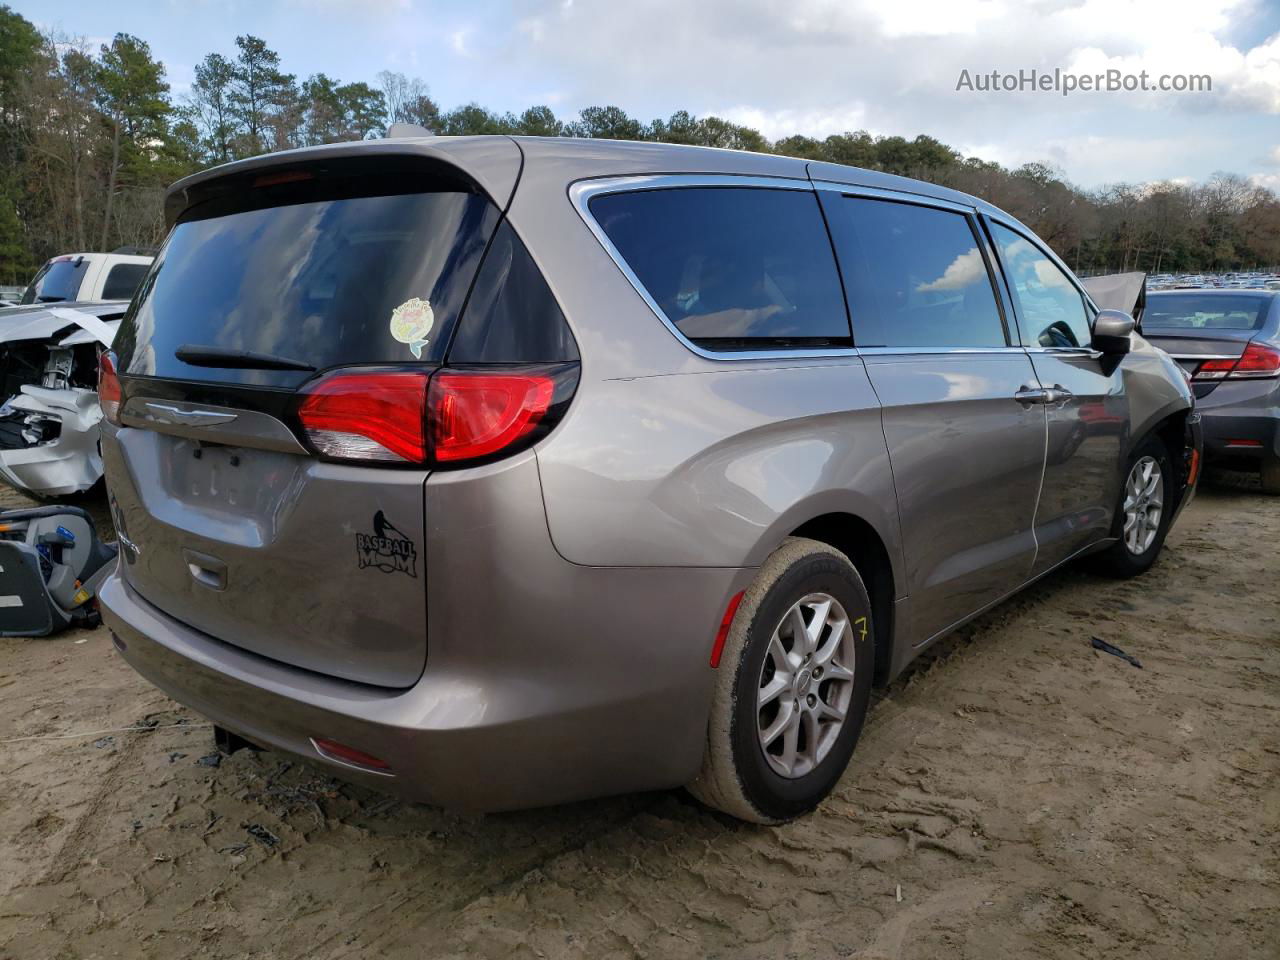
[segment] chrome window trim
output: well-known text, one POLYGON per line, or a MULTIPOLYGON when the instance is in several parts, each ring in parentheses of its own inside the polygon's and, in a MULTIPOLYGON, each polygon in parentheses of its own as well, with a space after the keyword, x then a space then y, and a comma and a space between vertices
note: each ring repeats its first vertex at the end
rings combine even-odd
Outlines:
POLYGON ((881 199, 932 207, 972 215, 979 213, 976 207, 926 195, 886 189, 845 184, 834 181, 820 180, 813 183, 814 189, 873 199, 881 199))
POLYGON ((874 346, 857 348, 863 357, 876 357, 900 355, 912 356, 925 355, 992 355, 1007 356, 1013 354, 1025 355, 1026 349, 1018 345, 971 347, 943 346, 874 346))
POLYGON ((1097 359, 1103 356, 1102 352, 1089 347, 1052 347, 1028 346, 1024 348, 1027 353, 1035 355, 1048 355, 1066 357, 1076 357, 1097 359))
POLYGON ((656 302, 590 212, 589 204, 594 197, 609 194, 689 187, 748 187, 766 189, 787 189, 815 193, 811 181, 785 178, 715 174, 681 174, 677 175, 638 175, 576 181, 569 188, 569 197, 579 215, 618 268, 660 321, 683 346, 698 356, 712 360, 762 360, 808 358, 859 357, 857 347, 831 347, 761 350, 716 351, 697 345, 682 333, 656 302))

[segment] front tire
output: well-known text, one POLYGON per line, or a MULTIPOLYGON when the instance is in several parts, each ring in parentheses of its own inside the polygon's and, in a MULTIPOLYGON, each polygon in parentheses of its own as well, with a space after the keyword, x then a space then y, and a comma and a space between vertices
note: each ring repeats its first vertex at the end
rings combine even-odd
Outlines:
POLYGON ((1148 437, 1133 452, 1127 462, 1113 528, 1117 541, 1094 557, 1093 566, 1099 574, 1116 578, 1131 578, 1146 572, 1156 562, 1172 519, 1174 504, 1173 468, 1167 447, 1158 437, 1148 437))
POLYGON ((770 556, 743 597, 732 622, 717 672, 702 771, 687 789, 703 803, 751 823, 779 823, 810 812, 832 791, 846 767, 861 732, 869 702, 874 664, 874 634, 869 596, 856 569, 842 552, 817 541, 792 537, 770 556))

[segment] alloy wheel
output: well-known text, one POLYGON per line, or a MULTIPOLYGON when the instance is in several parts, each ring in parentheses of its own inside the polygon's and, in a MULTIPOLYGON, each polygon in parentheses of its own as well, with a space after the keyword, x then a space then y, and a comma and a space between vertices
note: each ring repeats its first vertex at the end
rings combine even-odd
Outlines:
POLYGON ((1144 456, 1133 465, 1126 482, 1123 506, 1124 516, 1123 538, 1129 552, 1137 557, 1143 554, 1152 546, 1158 533, 1163 509, 1163 495, 1162 472, 1159 462, 1151 456, 1144 456))
MULTIPOLYGON (((825 592, 805 596, 788 610, 772 634, 759 679, 757 698, 757 731, 760 746, 771 768, 782 777, 793 779, 804 776, 820 764, 838 738, 848 712, 854 688, 855 649, 854 628, 841 604, 825 592)), ((866 620, 858 621, 865 632, 866 620)))

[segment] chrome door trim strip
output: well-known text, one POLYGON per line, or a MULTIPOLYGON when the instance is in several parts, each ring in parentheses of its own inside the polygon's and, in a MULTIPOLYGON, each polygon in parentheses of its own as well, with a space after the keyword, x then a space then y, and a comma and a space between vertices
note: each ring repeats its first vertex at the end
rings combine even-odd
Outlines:
POLYGON ((921 194, 874 187, 845 184, 837 181, 818 180, 812 182, 816 189, 831 192, 837 192, 845 195, 888 200, 923 206, 928 206, 955 212, 975 215, 979 212, 974 205, 966 205, 943 199, 921 194))

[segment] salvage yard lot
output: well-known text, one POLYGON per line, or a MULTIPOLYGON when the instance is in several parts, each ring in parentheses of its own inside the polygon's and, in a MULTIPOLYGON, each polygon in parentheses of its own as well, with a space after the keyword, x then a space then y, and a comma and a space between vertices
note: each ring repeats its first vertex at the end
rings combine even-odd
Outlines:
POLYGON ((0 957, 620 957, 1081 957, 1114 956, 1274 958, 1280 939, 1280 500, 1212 482, 1182 517, 1153 572, 1133 582, 1104 581, 1074 570, 1055 576, 973 623, 922 661, 877 699, 855 758, 836 792, 814 815, 781 829, 751 827, 708 812, 677 791, 515 814, 475 816, 410 805, 332 780, 324 772, 275 754, 241 752, 213 767, 210 728, 142 681, 114 654, 106 630, 0 642, 0 957), (1095 635, 1138 657, 1144 669, 1090 648, 1095 635), (97 732, 149 724, 154 732, 97 732))

